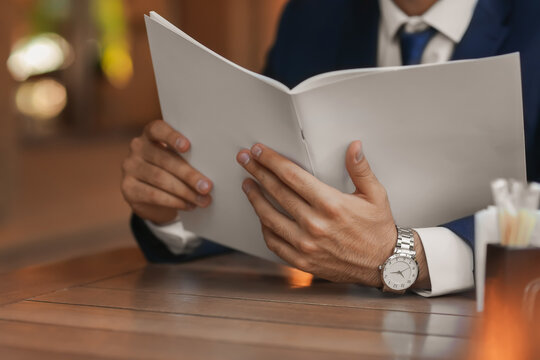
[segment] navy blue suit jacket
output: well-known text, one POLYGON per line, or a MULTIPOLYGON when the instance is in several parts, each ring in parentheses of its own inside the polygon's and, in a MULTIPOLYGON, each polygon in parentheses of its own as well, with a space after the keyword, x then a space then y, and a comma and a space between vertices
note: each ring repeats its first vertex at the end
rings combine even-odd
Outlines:
MULTIPOLYGON (((377 63, 378 28, 380 19, 379 0, 291 0, 284 11, 275 44, 269 54, 265 74, 292 88, 304 80, 318 74, 336 70, 369 67, 375 67, 377 63)), ((479 0, 469 27, 460 43, 456 47, 451 60, 479 58, 516 52, 521 52, 528 179, 540 182, 540 21, 540 2, 532 0, 479 0)), ((222 252, 227 249, 207 241, 192 255, 175 256, 151 233, 142 220, 135 216, 131 219, 134 235, 149 260, 162 262, 177 261, 222 252)), ((474 220, 472 216, 444 225, 466 240, 470 245, 474 245, 474 220)))

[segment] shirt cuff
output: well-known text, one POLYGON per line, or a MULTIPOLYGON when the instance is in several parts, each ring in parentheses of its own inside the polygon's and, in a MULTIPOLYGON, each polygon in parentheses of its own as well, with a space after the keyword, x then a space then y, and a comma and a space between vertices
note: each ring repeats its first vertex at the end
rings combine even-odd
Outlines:
POLYGON ((155 236, 166 245, 169 250, 175 255, 181 255, 190 253, 201 244, 202 240, 193 233, 186 230, 185 229, 182 222, 178 218, 174 221, 165 225, 157 225, 147 220, 144 221, 148 227, 155 236))
POLYGON ((415 290, 416 293, 422 296, 429 297, 438 296, 461 291, 474 287, 474 275, 473 270, 474 266, 472 249, 458 236, 448 229, 441 227, 432 228, 414 229, 418 234, 422 242, 427 262, 431 284, 431 290, 415 290))

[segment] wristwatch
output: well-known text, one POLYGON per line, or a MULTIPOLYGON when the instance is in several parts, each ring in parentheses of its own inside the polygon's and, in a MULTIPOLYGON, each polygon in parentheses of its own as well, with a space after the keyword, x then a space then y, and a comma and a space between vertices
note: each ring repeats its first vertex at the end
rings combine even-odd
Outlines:
POLYGON ((416 252, 414 249, 414 233, 413 229, 396 226, 398 235, 397 238, 397 243, 392 254, 379 268, 383 285, 382 291, 402 294, 416 282, 419 270, 416 258, 416 252))

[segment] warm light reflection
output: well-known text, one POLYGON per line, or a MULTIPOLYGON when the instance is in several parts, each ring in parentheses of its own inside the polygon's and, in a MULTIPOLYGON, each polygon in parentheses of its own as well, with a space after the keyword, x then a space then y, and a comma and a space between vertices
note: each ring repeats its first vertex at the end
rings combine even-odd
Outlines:
POLYGON ((17 90, 15 100, 17 109, 23 114, 39 120, 47 120, 58 116, 65 107, 67 102, 67 95, 65 87, 61 84, 53 79, 44 78, 36 81, 28 82, 21 84, 17 90))
POLYGON ((488 279, 486 283, 486 306, 483 318, 479 320, 476 330, 472 338, 473 340, 469 355, 469 359, 504 360, 510 359, 517 360, 528 360, 533 358, 531 352, 532 342, 530 328, 527 320, 523 316, 522 310, 519 302, 509 302, 507 297, 501 295, 501 291, 502 287, 499 279, 493 280, 488 279))
POLYGON ((70 46, 64 38, 57 34, 51 33, 46 33, 35 36, 21 39, 14 46, 7 62, 8 69, 14 78, 19 81, 24 81, 32 76, 46 73, 54 71, 69 65, 72 59, 72 50, 70 46))
POLYGON ((288 283, 291 287, 296 288, 308 287, 311 286, 313 279, 313 275, 299 270, 294 268, 289 267, 285 267, 286 274, 288 283))

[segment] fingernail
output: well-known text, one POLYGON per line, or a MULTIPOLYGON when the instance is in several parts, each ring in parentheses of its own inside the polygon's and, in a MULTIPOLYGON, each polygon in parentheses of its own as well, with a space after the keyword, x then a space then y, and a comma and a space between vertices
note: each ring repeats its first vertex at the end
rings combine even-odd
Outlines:
POLYGON ((186 207, 186 210, 190 211, 191 210, 195 209, 196 207, 194 204, 188 203, 186 207))
POLYGON ((252 187, 252 185, 248 182, 244 182, 242 185, 242 187, 243 191, 247 194, 251 191, 252 187))
POLYGON ((262 154, 262 148, 257 145, 255 145, 252 149, 251 151, 253 155, 257 158, 262 154))
POLYGON ((363 147, 362 145, 357 152, 355 156, 355 160, 357 164, 358 163, 364 158, 363 147))
POLYGON ((202 179, 198 181, 196 186, 199 191, 204 192, 208 191, 210 187, 210 185, 206 180, 202 179))
POLYGON ((186 140, 183 138, 181 137, 177 139, 175 145, 177 150, 181 151, 182 150, 183 150, 186 145, 186 140))
POLYGON ((250 155, 244 152, 238 156, 238 161, 243 165, 247 165, 249 163, 250 159, 250 155))
POLYGON ((208 197, 207 196, 203 196, 199 195, 196 198, 196 202, 200 205, 206 205, 207 201, 208 201, 208 197))

